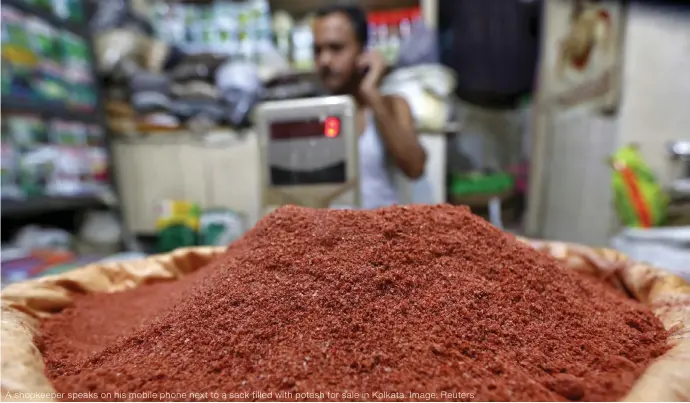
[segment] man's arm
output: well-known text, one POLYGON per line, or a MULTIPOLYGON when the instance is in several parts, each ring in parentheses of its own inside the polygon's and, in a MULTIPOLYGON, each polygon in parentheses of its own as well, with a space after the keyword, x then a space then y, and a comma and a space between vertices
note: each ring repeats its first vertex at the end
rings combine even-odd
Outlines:
POLYGON ((412 179, 417 179, 423 174, 426 161, 426 154, 418 139, 411 110, 406 100, 398 96, 385 96, 377 92, 369 95, 367 101, 374 114, 376 126, 389 154, 393 157, 396 164, 405 175, 412 179))

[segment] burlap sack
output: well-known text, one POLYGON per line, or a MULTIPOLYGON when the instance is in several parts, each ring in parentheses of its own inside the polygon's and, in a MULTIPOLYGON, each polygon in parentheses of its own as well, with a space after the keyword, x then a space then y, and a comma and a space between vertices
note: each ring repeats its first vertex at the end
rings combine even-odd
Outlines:
MULTIPOLYGON (((45 375, 42 358, 33 341, 40 320, 69 306, 73 293, 115 292, 134 288, 144 284, 162 281, 173 281, 201 267, 223 252, 224 248, 201 247, 181 249, 169 254, 156 256, 140 261, 92 265, 59 275, 33 280, 8 286, 2 293, 2 320, 0 330, 2 345, 1 367, 2 371, 1 388, 3 400, 18 400, 49 401, 55 391, 45 375)), ((624 290, 632 297, 649 306, 671 333, 668 341, 674 347, 650 366, 625 398, 626 401, 690 401, 690 285, 681 278, 652 267, 630 261, 624 255, 609 249, 595 249, 555 242, 544 242, 521 239, 537 249, 553 256, 569 268, 586 272, 624 290)))

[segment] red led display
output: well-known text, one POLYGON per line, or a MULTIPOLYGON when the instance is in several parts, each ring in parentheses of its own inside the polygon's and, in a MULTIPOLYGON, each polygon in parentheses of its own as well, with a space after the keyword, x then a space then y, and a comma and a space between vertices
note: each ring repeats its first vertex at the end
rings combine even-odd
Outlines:
POLYGON ((340 131, 340 122, 339 118, 335 117, 329 117, 325 119, 324 128, 324 135, 330 138, 334 138, 338 136, 340 131))
POLYGON ((322 137, 335 138, 339 136, 341 124, 340 118, 336 116, 330 116, 330 117, 318 119, 305 119, 271 122, 269 128, 269 132, 271 140, 288 140, 304 138, 311 138, 322 137))

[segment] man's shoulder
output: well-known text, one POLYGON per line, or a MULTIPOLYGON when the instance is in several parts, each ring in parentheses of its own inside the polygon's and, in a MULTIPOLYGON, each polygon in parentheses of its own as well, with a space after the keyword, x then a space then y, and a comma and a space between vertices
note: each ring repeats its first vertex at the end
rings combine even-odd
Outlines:
POLYGON ((411 114, 411 109, 410 104, 406 98, 406 97, 400 94, 387 94, 382 97, 386 103, 394 112, 399 113, 404 113, 411 114))

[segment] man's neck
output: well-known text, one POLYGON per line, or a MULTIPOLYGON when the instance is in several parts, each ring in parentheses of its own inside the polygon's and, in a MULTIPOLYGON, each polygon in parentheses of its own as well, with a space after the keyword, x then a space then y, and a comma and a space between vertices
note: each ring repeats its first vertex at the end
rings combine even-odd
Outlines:
POLYGON ((347 86, 345 91, 343 91, 343 94, 352 96, 358 108, 365 108, 367 107, 366 103, 364 99, 361 95, 359 90, 360 82, 356 81, 347 86))
POLYGON ((357 106, 357 108, 362 109, 367 107, 367 105, 363 98, 359 93, 360 92, 355 92, 357 93, 352 94, 353 97, 357 106))
POLYGON ((353 85, 352 84, 352 88, 348 93, 349 95, 353 97, 358 108, 366 108, 367 106, 365 99, 362 96, 359 90, 359 82, 353 85))

